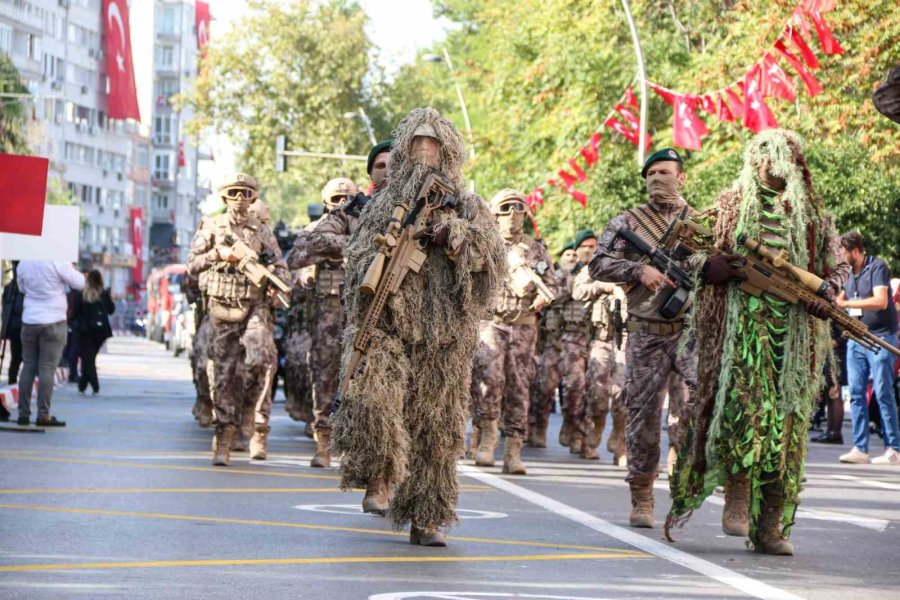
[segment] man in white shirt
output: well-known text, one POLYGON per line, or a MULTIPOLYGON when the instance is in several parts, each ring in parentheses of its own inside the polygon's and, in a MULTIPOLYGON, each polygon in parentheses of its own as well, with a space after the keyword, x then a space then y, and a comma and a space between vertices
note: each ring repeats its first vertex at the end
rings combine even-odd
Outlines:
POLYGON ((19 287, 25 297, 22 321, 23 364, 20 381, 18 425, 29 425, 30 419, 32 390, 35 377, 39 379, 37 426, 66 426, 50 414, 51 401, 55 378, 55 370, 61 358, 67 335, 67 288, 79 290, 84 287, 84 276, 67 262, 24 260, 19 263, 17 270, 19 287))

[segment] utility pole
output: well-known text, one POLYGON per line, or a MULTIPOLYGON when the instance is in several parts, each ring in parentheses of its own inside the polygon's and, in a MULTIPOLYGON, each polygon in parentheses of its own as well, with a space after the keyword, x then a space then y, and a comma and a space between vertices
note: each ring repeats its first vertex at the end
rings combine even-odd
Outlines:
POLYGON ((628 0, 621 0, 622 4, 631 32, 637 63, 637 78, 640 88, 641 103, 640 106, 640 123, 638 153, 638 164, 643 165, 645 159, 646 145, 647 117, 647 104, 648 104, 646 75, 642 50, 637 30, 630 8, 628 0))

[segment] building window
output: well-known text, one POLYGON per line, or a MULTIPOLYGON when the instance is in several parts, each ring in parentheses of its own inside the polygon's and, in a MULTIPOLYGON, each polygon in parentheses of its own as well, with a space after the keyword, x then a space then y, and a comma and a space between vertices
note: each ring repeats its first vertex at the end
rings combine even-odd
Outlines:
POLYGON ((26 53, 28 58, 35 61, 41 61, 42 57, 42 50, 41 52, 42 44, 40 38, 33 34, 28 34, 26 40, 26 53))
POLYGON ((168 154, 160 153, 154 156, 154 160, 153 177, 157 179, 170 180, 170 157, 168 154))
POLYGON ((159 144, 172 144, 172 117, 169 115, 159 115, 154 118, 154 129, 153 133, 154 143, 159 144))
POLYGON ((174 8, 166 7, 160 12, 157 28, 157 33, 161 34, 172 35, 176 34, 176 13, 174 8))
POLYGON ((166 68, 172 68, 174 65, 174 60, 175 54, 173 46, 156 46, 155 51, 155 62, 157 67, 166 68))
POLYGON ((12 49, 13 35, 13 31, 11 27, 4 24, 0 24, 0 51, 10 55, 12 49))
POLYGON ((178 81, 174 79, 159 79, 156 84, 156 91, 157 103, 160 107, 166 105, 171 97, 178 92, 178 81))
POLYGON ((168 195, 164 194, 159 194, 153 193, 153 208, 159 210, 168 210, 169 204, 169 200, 168 195))
POLYGON ((148 148, 142 145, 137 147, 137 153, 136 164, 139 169, 144 169, 148 168, 149 164, 149 155, 148 148))

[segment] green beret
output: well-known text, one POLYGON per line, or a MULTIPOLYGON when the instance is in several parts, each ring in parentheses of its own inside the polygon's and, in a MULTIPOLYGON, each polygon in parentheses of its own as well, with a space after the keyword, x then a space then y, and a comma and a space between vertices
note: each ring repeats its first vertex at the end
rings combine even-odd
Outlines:
POLYGON ((561 256, 565 251, 570 250, 575 250, 576 247, 575 242, 569 242, 563 246, 558 253, 557 256, 561 256))
POLYGON ((597 239, 596 235, 590 230, 585 229, 580 231, 577 235, 573 246, 576 250, 586 239, 597 239))
POLYGON ((648 170, 653 163, 661 161, 675 161, 683 165, 683 159, 674 148, 664 148, 650 155, 645 162, 640 175, 645 179, 648 170))
POLYGON ((367 172, 370 176, 372 170, 374 161, 379 154, 386 151, 390 151, 392 146, 392 140, 387 140, 379 143, 372 147, 368 155, 367 166, 367 172))

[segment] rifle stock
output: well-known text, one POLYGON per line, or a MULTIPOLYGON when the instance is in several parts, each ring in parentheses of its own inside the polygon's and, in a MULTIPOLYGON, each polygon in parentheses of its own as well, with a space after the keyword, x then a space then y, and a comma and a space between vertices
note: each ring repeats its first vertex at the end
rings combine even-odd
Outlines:
POLYGON ((288 298, 293 288, 259 262, 259 255, 243 242, 227 234, 222 242, 232 248, 234 255, 240 259, 236 268, 242 273, 257 287, 262 287, 267 283, 274 285, 278 290, 275 295, 285 308, 290 308, 288 298))

